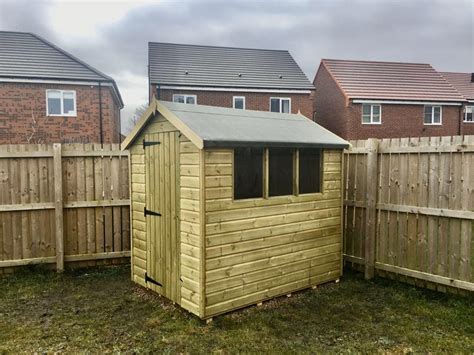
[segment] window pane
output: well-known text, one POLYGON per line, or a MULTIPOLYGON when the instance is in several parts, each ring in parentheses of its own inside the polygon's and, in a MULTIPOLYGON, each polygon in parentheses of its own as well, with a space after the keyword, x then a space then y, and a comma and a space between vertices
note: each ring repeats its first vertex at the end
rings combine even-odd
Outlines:
POLYGON ((293 149, 281 148, 271 148, 269 151, 269 196, 274 196, 289 195, 293 194, 293 149))
POLYGON ((282 106, 282 113, 290 113, 290 101, 286 99, 285 100, 281 100, 282 106))
POLYGON ((432 111, 432 106, 425 106, 424 109, 425 116, 426 115, 429 113, 431 116, 432 111))
POLYGON ((440 117, 441 117, 440 111, 441 113, 441 108, 439 106, 435 106, 434 108, 433 106, 433 123, 440 123, 441 121, 440 117))
POLYGON ((369 115, 365 115, 364 113, 363 118, 363 123, 371 123, 370 113, 369 115))
POLYGON ((424 123, 427 124, 431 124, 432 122, 432 117, 431 112, 429 113, 425 113, 424 118, 424 123))
POLYGON ((280 100, 278 99, 271 99, 271 112, 280 112, 280 100))
POLYGON ((74 112, 74 100, 72 99, 64 99, 63 102, 64 114, 66 114, 74 112))
POLYGON ((186 96, 186 103, 189 104, 195 104, 195 97, 193 96, 186 96))
POLYGON ((173 101, 175 102, 182 103, 186 102, 184 100, 184 96, 182 95, 175 95, 174 97, 173 95, 173 101))
POLYGON ((263 197, 263 148, 234 148, 234 199, 240 199, 263 197))
POLYGON ((370 117, 371 109, 371 105, 365 104, 364 103, 362 107, 363 109, 363 113, 364 117, 365 115, 369 115, 370 117))
POLYGON ((379 115, 380 113, 380 105, 373 105, 372 107, 373 115, 379 115))
POLYGON ((299 194, 321 192, 321 149, 313 148, 307 148, 303 149, 299 149, 299 194))
POLYGON ((60 115, 61 113, 61 93, 58 91, 49 91, 47 92, 48 108, 48 114, 51 115, 60 115))
POLYGON ((472 122, 473 120, 473 116, 474 108, 471 106, 467 106, 466 108, 465 121, 467 121, 472 122))
POLYGON ((244 100, 241 98, 234 98, 234 108, 239 109, 244 109, 244 100))

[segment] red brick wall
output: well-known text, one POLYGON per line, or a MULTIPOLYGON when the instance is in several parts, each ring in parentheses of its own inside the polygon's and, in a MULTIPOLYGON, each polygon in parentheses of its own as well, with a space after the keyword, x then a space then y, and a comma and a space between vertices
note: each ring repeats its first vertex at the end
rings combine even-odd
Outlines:
POLYGON ((338 135, 344 138, 347 138, 347 131, 348 111, 346 108, 346 98, 324 66, 321 66, 318 71, 313 83, 316 88, 313 102, 314 120, 319 124, 338 135))
MULTIPOLYGON (((98 86, 14 83, 0 83, 0 144, 41 143, 67 142, 92 143, 100 143, 99 92, 98 86), (76 90, 76 99, 77 117, 46 116, 46 89, 76 90)), ((102 110, 104 143, 120 143, 120 110, 112 95, 110 88, 102 86, 102 110)))
POLYGON ((303 115, 309 118, 312 118, 312 94, 285 94, 263 93, 239 92, 209 91, 195 91, 177 90, 161 89, 161 100, 171 101, 173 94, 182 94, 197 95, 197 103, 203 105, 226 107, 233 107, 233 96, 245 96, 246 105, 246 109, 252 110, 269 111, 270 109, 270 97, 280 97, 291 98, 291 109, 292 113, 298 113, 299 109, 303 115))
MULTIPOLYGON (((416 137, 425 136, 447 136, 460 134, 460 106, 442 106, 442 126, 424 125, 423 121, 424 105, 398 105, 382 104, 382 123, 378 125, 362 124, 362 105, 349 102, 330 75, 324 66, 321 66, 315 78, 314 83, 316 90, 314 98, 315 121, 343 138, 350 140, 355 139, 380 138, 416 137)), ((464 123, 461 127, 461 134, 474 134, 474 124, 464 123)))

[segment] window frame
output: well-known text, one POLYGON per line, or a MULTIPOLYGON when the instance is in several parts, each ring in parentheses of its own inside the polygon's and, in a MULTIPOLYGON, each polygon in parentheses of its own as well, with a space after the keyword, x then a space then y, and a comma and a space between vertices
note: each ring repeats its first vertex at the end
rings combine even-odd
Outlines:
POLYGON ((299 154, 300 150, 305 148, 288 148, 293 150, 293 161, 292 194, 288 195, 269 196, 269 153, 270 147, 264 147, 263 150, 262 165, 263 175, 262 188, 263 196, 239 199, 235 199, 235 147, 232 151, 232 202, 239 203, 239 201, 259 200, 280 199, 285 199, 291 196, 303 196, 320 195, 325 193, 324 183, 325 179, 324 162, 326 149, 320 147, 320 191, 314 192, 301 193, 299 186, 299 163, 300 165, 299 154))
POLYGON ((243 103, 243 108, 241 109, 245 110, 246 108, 246 100, 245 96, 233 96, 233 106, 231 106, 235 109, 236 109, 235 105, 236 99, 242 99, 243 103))
POLYGON ((442 105, 424 105, 423 108, 423 124, 429 126, 441 126, 442 124, 442 105), (440 122, 438 123, 434 123, 434 112, 436 107, 439 107, 440 109, 440 122), (426 123, 425 120, 425 112, 427 107, 431 107, 431 121, 430 123, 426 123))
POLYGON ((381 125, 382 123, 382 104, 377 104, 363 103, 361 107, 361 123, 365 125, 381 125), (370 106, 370 122, 364 122, 364 106, 370 106), (373 107, 375 106, 379 106, 379 120, 378 122, 374 122, 373 118, 374 116, 373 111, 373 107))
POLYGON ((74 90, 49 89, 47 89, 45 95, 46 93, 46 116, 57 117, 77 117, 77 104, 76 91, 74 90), (49 111, 49 104, 48 100, 49 98, 48 94, 52 92, 59 92, 60 94, 60 107, 61 113, 59 114, 50 114, 49 111), (68 113, 64 113, 64 94, 67 93, 72 93, 73 97, 74 110, 68 113))
POLYGON ((196 106, 197 102, 197 95, 193 94, 173 94, 172 98, 172 102, 180 103, 176 101, 175 102, 175 97, 179 96, 183 96, 184 98, 184 104, 190 104, 186 102, 188 97, 193 97, 194 99, 194 103, 196 106))
POLYGON ((474 123, 474 105, 466 105, 465 108, 464 113, 464 117, 463 122, 466 123, 474 123), (471 110, 471 121, 467 120, 467 116, 468 112, 467 111, 469 107, 471 110))
POLYGON ((279 112, 275 112, 278 113, 285 113, 283 112, 282 111, 282 100, 288 100, 289 104, 289 112, 287 113, 291 114, 292 110, 291 110, 292 108, 291 97, 270 97, 269 102, 269 111, 272 112, 271 109, 271 104, 272 100, 278 99, 279 101, 279 105, 280 109, 279 112))

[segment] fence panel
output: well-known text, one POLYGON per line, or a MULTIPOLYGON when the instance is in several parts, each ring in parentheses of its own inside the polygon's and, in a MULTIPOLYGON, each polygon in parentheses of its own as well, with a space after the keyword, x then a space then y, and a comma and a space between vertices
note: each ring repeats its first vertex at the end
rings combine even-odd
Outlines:
POLYGON ((121 152, 118 144, 110 144, 102 146, 98 144, 56 144, 54 145, 0 145, 0 268, 39 263, 57 263, 58 270, 63 268, 63 261, 90 261, 130 256, 129 222, 128 152, 121 152))
POLYGON ((366 276, 370 277, 371 269, 404 275, 438 284, 438 288, 449 286, 474 291, 474 136, 445 137, 388 139, 377 141, 376 165, 378 172, 367 173, 371 170, 367 162, 370 155, 370 141, 354 141, 345 154, 345 162, 344 241, 345 262, 365 265, 366 276), (373 251, 370 246, 370 213, 376 213, 375 246, 373 251), (370 206, 370 197, 375 193, 376 201, 374 206, 370 206))

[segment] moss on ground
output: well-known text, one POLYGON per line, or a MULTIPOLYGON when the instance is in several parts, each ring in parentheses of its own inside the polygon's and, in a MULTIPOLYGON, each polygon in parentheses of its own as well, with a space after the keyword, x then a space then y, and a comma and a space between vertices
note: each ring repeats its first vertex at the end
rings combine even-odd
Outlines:
POLYGON ((332 284, 298 293, 291 298, 280 298, 267 302, 261 307, 251 307, 216 318, 208 325, 163 299, 134 286, 130 280, 129 267, 123 266, 75 272, 67 272, 61 275, 37 270, 17 274, 0 279, 0 352, 106 351, 111 352, 243 352, 342 352, 349 351, 372 352, 474 352, 474 298, 442 294, 386 280, 365 281, 357 274, 347 272, 340 284, 332 284))

